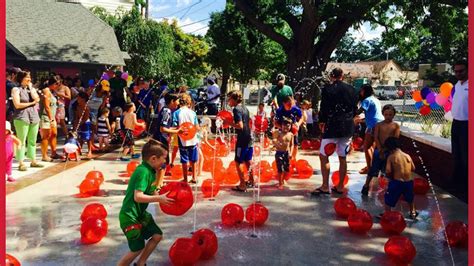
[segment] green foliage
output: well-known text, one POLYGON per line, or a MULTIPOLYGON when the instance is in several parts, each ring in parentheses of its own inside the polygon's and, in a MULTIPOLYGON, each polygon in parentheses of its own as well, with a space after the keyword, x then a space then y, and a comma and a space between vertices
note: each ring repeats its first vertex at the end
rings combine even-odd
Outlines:
POLYGON ((451 133, 452 121, 447 121, 447 122, 443 124, 441 130, 441 134, 440 132, 441 137, 449 139, 450 137, 451 139, 451 133))
POLYGON ((423 119, 421 126, 422 131, 428 134, 431 134, 433 132, 434 120, 433 118, 425 118, 427 119, 423 119))

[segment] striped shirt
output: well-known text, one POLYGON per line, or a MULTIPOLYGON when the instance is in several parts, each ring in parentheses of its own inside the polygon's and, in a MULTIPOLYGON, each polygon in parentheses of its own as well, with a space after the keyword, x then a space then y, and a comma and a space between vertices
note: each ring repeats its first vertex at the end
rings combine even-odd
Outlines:
POLYGON ((106 121, 107 118, 101 116, 101 117, 98 118, 97 129, 98 136, 108 136, 109 134, 109 132, 106 121))

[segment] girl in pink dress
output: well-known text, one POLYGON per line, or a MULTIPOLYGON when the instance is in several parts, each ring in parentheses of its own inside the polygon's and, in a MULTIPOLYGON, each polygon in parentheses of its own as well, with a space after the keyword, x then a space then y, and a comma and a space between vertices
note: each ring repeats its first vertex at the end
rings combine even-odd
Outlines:
POLYGON ((16 181, 12 176, 12 165, 14 156, 15 144, 17 148, 21 145, 21 141, 15 136, 11 130, 11 125, 9 121, 6 121, 6 136, 5 140, 6 148, 5 146, 6 158, 6 179, 8 182, 12 182, 16 181))

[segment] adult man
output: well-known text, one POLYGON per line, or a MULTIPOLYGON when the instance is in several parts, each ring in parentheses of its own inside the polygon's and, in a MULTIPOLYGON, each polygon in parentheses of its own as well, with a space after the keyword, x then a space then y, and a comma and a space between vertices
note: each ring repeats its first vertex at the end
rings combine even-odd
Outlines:
POLYGON ((13 103, 11 99, 11 92, 13 88, 18 86, 15 81, 16 77, 16 75, 21 69, 15 67, 11 67, 7 69, 6 76, 6 105, 7 103, 6 110, 6 121, 8 121, 12 124, 12 114, 13 116, 14 108, 13 103))
POLYGON ((284 74, 278 74, 276 78, 277 85, 273 85, 271 90, 272 98, 272 104, 275 105, 275 109, 278 109, 283 104, 283 100, 285 97, 289 96, 293 97, 293 91, 291 87, 286 85, 285 84, 285 79, 286 79, 284 74))
POLYGON ((459 81, 455 84, 452 105, 452 111, 453 121, 451 131, 451 137, 452 151, 454 162, 454 178, 455 182, 458 186, 463 188, 463 195, 461 195, 467 199, 468 177, 468 65, 466 60, 459 60, 454 65, 454 71, 455 77, 459 81))
POLYGON ((210 115, 217 115, 218 111, 218 107, 220 94, 220 89, 216 83, 215 78, 211 77, 210 76, 207 80, 207 81, 209 85, 207 88, 207 114, 210 115))
POLYGON ((353 119, 357 110, 357 94, 354 87, 342 82, 343 72, 341 68, 334 68, 331 73, 331 78, 333 83, 323 88, 319 116, 320 128, 323 133, 323 137, 320 152, 321 169, 323 180, 322 186, 314 190, 311 195, 330 194, 328 181, 329 181, 330 164, 328 158, 335 150, 339 157, 339 172, 340 180, 339 184, 331 189, 334 193, 343 194, 343 183, 347 170, 346 156, 350 148, 351 138, 354 132, 354 128, 353 119))
POLYGON ((116 71, 114 77, 109 79, 110 86, 111 90, 111 103, 110 101, 111 108, 118 107, 119 107, 123 108, 125 104, 124 92, 124 88, 127 86, 127 82, 123 79, 121 78, 122 72, 120 71, 116 71))

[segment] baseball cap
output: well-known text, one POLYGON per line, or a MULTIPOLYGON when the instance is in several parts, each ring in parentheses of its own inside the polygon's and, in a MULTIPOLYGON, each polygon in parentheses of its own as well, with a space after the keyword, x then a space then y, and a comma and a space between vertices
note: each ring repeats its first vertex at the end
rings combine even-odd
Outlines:
POLYGON ((277 73, 276 80, 277 81, 285 80, 285 75, 281 73, 279 73, 278 75, 277 73))

